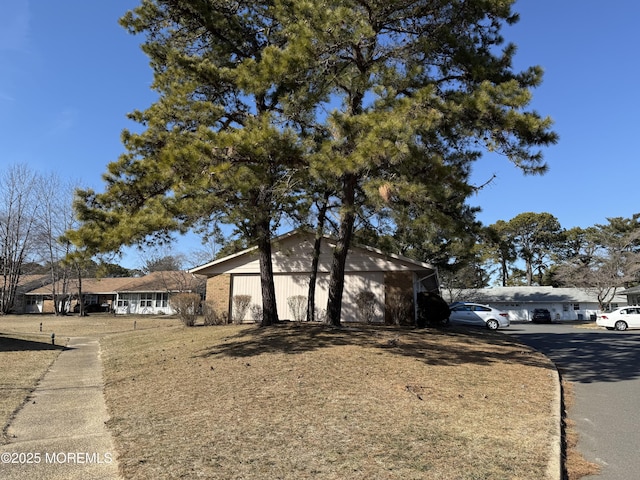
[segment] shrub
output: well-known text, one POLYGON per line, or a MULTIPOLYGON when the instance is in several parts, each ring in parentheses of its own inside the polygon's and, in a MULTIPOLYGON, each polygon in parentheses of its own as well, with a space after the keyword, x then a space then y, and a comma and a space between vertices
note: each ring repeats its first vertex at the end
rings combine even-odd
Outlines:
POLYGON ((209 300, 202 303, 202 308, 204 319, 204 325, 218 325, 225 324, 227 319, 227 315, 219 311, 214 301, 209 300))
POLYGON ((307 296, 297 295, 293 296, 287 298, 288 305, 291 312, 296 322, 300 322, 306 318, 307 312, 307 296))
POLYGON ((200 295, 192 293, 181 293, 171 297, 170 304, 176 312, 178 316, 186 326, 194 326, 197 316, 198 307, 201 299, 200 295))
POLYGON ((232 319, 233 323, 238 324, 243 322, 250 305, 251 301, 251 295, 234 295, 232 301, 233 299, 233 314, 232 319))
POLYGON ((257 304, 253 304, 250 308, 251 315, 255 323, 262 324, 263 312, 262 306, 261 306, 257 304))
POLYGON ((388 300, 389 315, 392 325, 414 324, 413 315, 411 311, 412 303, 409 295, 400 292, 396 292, 391 294, 388 300))
POLYGON ((375 295, 371 292, 366 290, 361 290, 356 297, 356 302, 358 309, 358 313, 360 320, 368 324, 372 323, 375 318, 376 303, 376 299, 375 295))
POLYGON ((436 293, 432 292, 420 292, 418 295, 418 320, 417 325, 419 328, 423 328, 427 326, 439 326, 445 324, 449 316, 450 312, 448 304, 436 293))

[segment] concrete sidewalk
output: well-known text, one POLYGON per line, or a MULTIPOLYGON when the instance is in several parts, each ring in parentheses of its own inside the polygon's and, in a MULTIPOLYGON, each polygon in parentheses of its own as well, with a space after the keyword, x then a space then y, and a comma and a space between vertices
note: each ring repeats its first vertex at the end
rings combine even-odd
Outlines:
POLYGON ((9 444, 1 446, 0 479, 80 479, 84 480, 99 479, 119 479, 115 451, 111 436, 104 423, 108 418, 103 392, 102 366, 98 338, 76 337, 70 339, 66 349, 59 355, 26 404, 18 413, 8 429, 9 444))

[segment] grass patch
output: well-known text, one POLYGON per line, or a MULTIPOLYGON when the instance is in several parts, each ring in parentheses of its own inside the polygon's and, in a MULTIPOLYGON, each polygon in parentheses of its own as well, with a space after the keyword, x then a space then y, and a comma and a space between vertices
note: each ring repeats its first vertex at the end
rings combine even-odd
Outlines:
POLYGON ((12 417, 24 403, 48 368, 64 347, 51 345, 50 338, 42 335, 32 334, 6 334, 0 326, 0 365, 2 366, 0 374, 0 423, 2 427, 2 433, 0 437, 0 443, 7 443, 6 430, 12 417))
POLYGON ((74 316, 24 315, 10 315, 0 317, 0 402, 0 423, 2 430, 0 437, 0 444, 7 443, 6 430, 13 416, 27 400, 39 381, 62 350, 71 336, 101 336, 118 332, 133 331, 136 322, 135 328, 140 330, 165 327, 180 324, 177 320, 169 318, 140 318, 114 317, 110 315, 93 315, 84 317, 74 316), (51 333, 56 333, 55 346, 51 342, 51 333))
POLYGON ((545 357, 508 340, 499 333, 402 329, 360 326, 335 330, 316 325, 285 324, 270 328, 246 326, 150 328, 105 335, 102 342, 106 386, 105 393, 111 418, 108 425, 114 434, 123 478, 192 478, 231 479, 258 478, 299 479, 371 479, 518 479, 545 478, 552 430, 553 367, 545 357))

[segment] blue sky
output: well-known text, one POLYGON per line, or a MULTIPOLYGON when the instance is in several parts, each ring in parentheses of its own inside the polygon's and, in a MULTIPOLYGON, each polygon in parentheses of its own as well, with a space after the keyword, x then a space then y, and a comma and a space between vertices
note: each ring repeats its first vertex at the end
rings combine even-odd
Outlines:
MULTIPOLYGON (((544 176, 524 176, 503 157, 482 158, 474 167, 473 182, 481 185, 495 173, 496 179, 469 202, 483 209, 478 218, 486 224, 509 219, 524 211, 548 212, 556 216, 564 228, 605 223, 607 217, 628 217, 639 211, 635 141, 640 126, 635 114, 640 102, 636 62, 638 45, 637 20, 640 15, 640 2, 621 0, 607 4, 593 0, 519 0, 514 7, 521 15, 521 22, 503 31, 505 38, 518 46, 515 67, 519 69, 540 64, 545 70, 544 84, 534 91, 533 109, 552 117, 561 141, 543 152, 551 170, 544 176)), ((130 35, 116 22, 121 15, 138 4, 133 0, 88 1, 84 0, 13 0, 0 3, 0 165, 24 164, 43 172, 55 172, 98 190, 102 188, 101 173, 124 151, 119 138, 123 128, 137 128, 125 118, 128 112, 147 107, 156 97, 149 87, 153 78, 146 58, 139 47, 141 39, 130 35)), ((197 242, 180 242, 175 251, 189 252, 198 247, 197 242)), ((139 266, 135 255, 128 255, 122 263, 129 267, 139 266)))

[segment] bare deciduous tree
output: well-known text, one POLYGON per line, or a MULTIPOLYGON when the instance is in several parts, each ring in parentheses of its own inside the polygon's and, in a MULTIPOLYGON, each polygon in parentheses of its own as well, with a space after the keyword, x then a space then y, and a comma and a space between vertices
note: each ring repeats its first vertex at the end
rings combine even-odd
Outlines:
POLYGON ((608 218, 609 224, 596 226, 579 232, 574 232, 575 236, 579 233, 580 241, 576 243, 577 247, 562 265, 558 267, 556 276, 563 284, 580 288, 597 297, 600 309, 604 310, 613 299, 618 290, 637 280, 640 269, 640 214, 635 214, 631 219, 615 218, 608 218))
POLYGON ((30 169, 23 165, 15 165, 0 174, 0 314, 8 314, 14 306, 16 292, 25 261, 32 252, 35 216, 38 206, 33 193, 35 187, 37 183, 37 177, 30 169))

